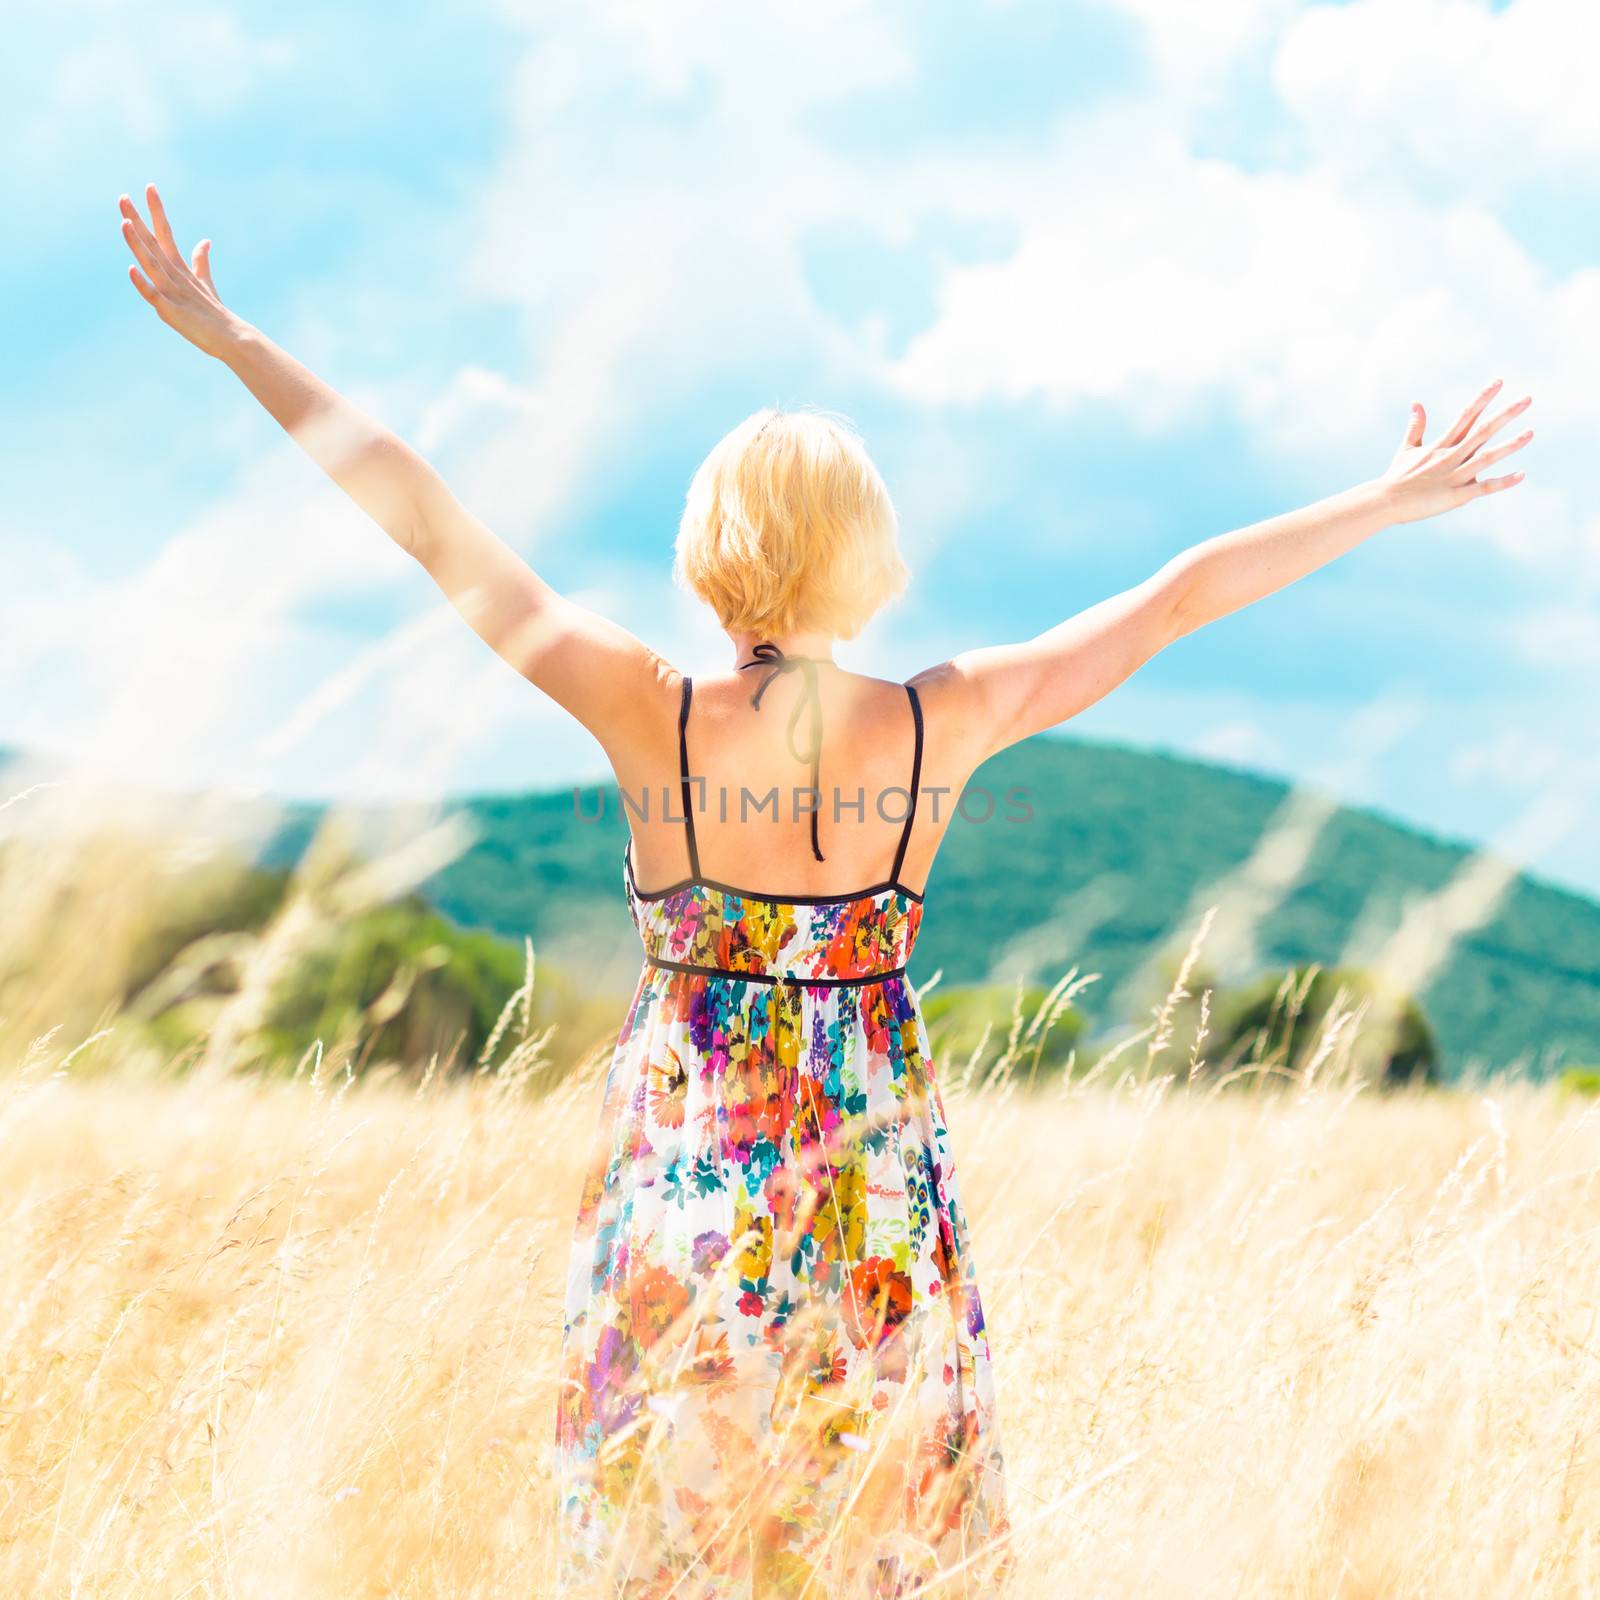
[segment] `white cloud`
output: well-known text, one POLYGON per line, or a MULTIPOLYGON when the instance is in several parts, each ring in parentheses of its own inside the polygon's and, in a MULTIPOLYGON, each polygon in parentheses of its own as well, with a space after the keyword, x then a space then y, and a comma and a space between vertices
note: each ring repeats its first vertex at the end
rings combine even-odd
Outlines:
POLYGON ((1230 70, 1243 58, 1268 45, 1278 24, 1301 7, 1302 0, 1211 0, 1205 5, 1180 4, 1170 0, 1111 0, 1116 7, 1139 21, 1167 96, 1177 91, 1201 103, 1213 102, 1226 88, 1230 70))
POLYGON ((1508 619, 1505 632, 1513 648, 1524 661, 1536 666, 1593 673, 1600 670, 1600 609, 1565 598, 1534 606, 1508 619))
MULTIPOLYGON (((190 781, 222 758, 238 761, 252 730, 282 708, 296 678, 325 669, 303 653, 311 641, 326 645, 325 633, 299 620, 304 605, 345 595, 364 598, 410 580, 410 563, 329 484, 308 493, 315 472, 287 445, 247 467, 235 489, 165 540, 151 559, 127 578, 104 578, 81 563, 31 561, 19 587, 6 586, 0 609, 12 669, 37 689, 28 704, 17 708, 12 737, 148 780, 190 781)), ((49 542, 16 540, 13 550, 49 542)))
POLYGON ((1592 518, 1583 461, 1600 414, 1592 373, 1600 362, 1600 270, 1547 271, 1490 212, 1474 204, 1424 205, 1397 180, 1359 186, 1328 164, 1297 171, 1253 171, 1197 154, 1138 107, 1122 102, 1028 165, 1035 182, 1015 213, 1020 242, 1009 259, 952 267, 941 281, 937 318, 885 370, 907 398, 933 405, 1039 401, 1071 414, 1111 410, 1150 433, 1208 422, 1217 411, 1240 420, 1258 451, 1326 473, 1329 489, 1383 471, 1398 443, 1410 401, 1420 399, 1439 428, 1492 376, 1506 379, 1505 399, 1532 392, 1536 442, 1522 462, 1534 476, 1518 494, 1476 505, 1450 525, 1485 531, 1518 557, 1600 585, 1600 525, 1592 518))
POLYGON ((291 67, 296 54, 289 39, 250 32, 224 6, 166 6, 156 12, 130 5, 57 5, 39 9, 27 47, 39 70, 16 80, 9 106, 26 173, 103 151, 106 142, 130 136, 159 140, 171 137, 187 118, 229 112, 274 75, 291 67))
POLYGON ((1121 107, 1060 162, 1018 220, 1021 242, 1009 260, 954 267, 945 276, 937 322, 913 340, 891 374, 908 394, 935 402, 1038 395, 1054 403, 1112 402, 1149 428, 1164 428, 1219 403, 1234 405, 1279 448, 1315 455, 1401 428, 1418 382, 1446 389, 1426 396, 1438 412, 1511 357, 1523 357, 1508 379, 1539 377, 1593 416, 1597 405, 1561 332, 1577 333, 1589 354, 1600 332, 1599 279, 1583 273, 1556 285, 1488 214, 1467 209, 1425 212, 1401 192, 1352 194, 1327 170, 1255 173, 1195 155, 1171 138, 1134 141, 1138 114, 1121 107))
POLYGON ((1329 473, 1329 484, 1386 466, 1413 398, 1441 425, 1491 375, 1535 396, 1536 444, 1524 460, 1534 477, 1513 496, 1476 506, 1457 521, 1491 537, 1517 563, 1561 572, 1583 592, 1600 590, 1600 528, 1575 461, 1585 459, 1600 410, 1591 375, 1600 358, 1600 270, 1548 271, 1491 208, 1499 176, 1531 177, 1542 160, 1582 155, 1599 141, 1588 40, 1600 37, 1600 12, 1571 0, 1523 0, 1496 13, 1474 0, 1402 0, 1310 7, 1274 0, 1190 9, 1154 0, 1117 0, 1144 27, 1161 82, 1157 94, 1125 96, 1031 151, 1009 151, 992 174, 950 174, 949 204, 994 210, 1016 222, 1020 242, 1010 259, 950 267, 941 284, 938 316, 885 371, 906 397, 942 406, 1037 400, 1071 412, 1112 408, 1131 425, 1156 434, 1226 411, 1248 427, 1256 450, 1329 473), (1195 137, 1199 116, 1248 57, 1264 59, 1306 151, 1294 168, 1200 156, 1195 137), (1455 180, 1424 199, 1417 183, 1444 170, 1455 180))
POLYGON ((1199 729, 1189 744, 1189 752, 1200 759, 1228 765, 1263 767, 1282 767, 1285 763, 1285 753, 1281 745, 1254 718, 1233 718, 1199 729))
POLYGON ((531 337, 584 346, 597 375, 626 363, 632 386, 643 376, 670 385, 792 351, 797 335, 820 340, 836 358, 854 363, 851 344, 813 304, 796 243, 818 220, 873 219, 899 205, 881 180, 820 140, 812 113, 845 92, 892 81, 907 68, 891 31, 864 5, 836 3, 774 11, 703 0, 688 14, 620 2, 552 16, 540 4, 505 7, 537 30, 514 76, 507 153, 479 194, 467 283, 495 300, 527 308, 531 337))
POLYGON ((1274 62, 1273 82, 1287 109, 1299 119, 1320 154, 1345 171, 1426 175, 1480 201, 1516 186, 1549 178, 1551 163, 1589 165, 1600 150, 1600 120, 1595 107, 1595 63, 1600 54, 1600 11, 1588 0, 1523 0, 1495 11, 1478 0, 1358 0, 1350 5, 1310 7, 1286 26, 1274 62))
POLYGON ((1465 742, 1456 749, 1451 760, 1451 774, 1462 783, 1483 784, 1518 791, 1536 791, 1551 787, 1600 788, 1600 757, 1576 754, 1570 745, 1543 732, 1508 725, 1491 731, 1484 738, 1465 742))

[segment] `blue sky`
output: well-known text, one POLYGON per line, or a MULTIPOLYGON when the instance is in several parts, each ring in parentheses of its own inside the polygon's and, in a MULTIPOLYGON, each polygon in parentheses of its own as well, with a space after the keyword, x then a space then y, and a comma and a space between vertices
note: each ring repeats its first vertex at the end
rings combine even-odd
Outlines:
POLYGON ((160 184, 184 248, 209 235, 219 290, 240 312, 432 457, 462 497, 540 568, 692 669, 723 661, 710 617, 669 586, 670 547, 688 477, 714 440, 758 405, 818 403, 856 420, 897 498, 914 587, 843 659, 900 678, 960 648, 1034 632, 1150 572, 1183 546, 1381 472, 1417 398, 1439 425, 1488 377, 1535 396, 1525 486, 1436 522, 1393 529, 1287 591, 1178 643, 1067 731, 1199 755, 1321 785, 1448 835, 1492 843, 1559 880, 1600 892, 1594 675, 1600 660, 1600 519, 1588 490, 1600 349, 1596 122, 1589 74, 1600 22, 1575 0, 1010 4, 769 7, 511 4, 392 7, 68 3, 19 15, 1 76, 12 128, 15 244, 0 267, 13 316, 0 393, 7 500, 0 518, 1 744, 62 752, 138 778, 300 794, 402 795, 557 784, 602 770, 593 741, 495 660, 225 371, 164 329, 127 283, 116 196, 160 184))

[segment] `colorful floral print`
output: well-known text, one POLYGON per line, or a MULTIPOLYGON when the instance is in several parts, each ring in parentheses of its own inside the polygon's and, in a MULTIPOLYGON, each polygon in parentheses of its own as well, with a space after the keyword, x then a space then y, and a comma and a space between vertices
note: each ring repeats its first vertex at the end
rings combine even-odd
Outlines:
POLYGON ((894 885, 842 900, 780 902, 697 881, 654 895, 641 894, 629 871, 626 892, 648 956, 609 1068, 569 1264, 557 1433, 563 1582, 571 1592, 649 1596, 909 1595, 919 1578, 942 1572, 941 1595, 988 1594, 1009 1566, 1008 1529, 989 1344, 946 1123, 916 996, 902 972, 920 928, 922 901, 894 885), (991 1540, 998 1559, 972 1559, 991 1540))

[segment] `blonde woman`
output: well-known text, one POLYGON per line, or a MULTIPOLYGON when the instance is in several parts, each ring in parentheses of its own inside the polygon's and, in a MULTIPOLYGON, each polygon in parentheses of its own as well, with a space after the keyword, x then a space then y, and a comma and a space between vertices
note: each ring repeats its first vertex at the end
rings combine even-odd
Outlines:
POLYGON ((938 1572, 943 1593, 988 1592, 1009 1563, 1009 1529, 987 1325, 936 1073, 916 995, 905 974, 924 912, 924 886, 962 786, 987 757, 1094 704, 1173 640, 1288 585, 1388 526, 1429 517, 1518 483, 1524 474, 1483 475, 1532 436, 1490 443, 1528 399, 1491 411, 1500 384, 1490 384, 1430 443, 1416 405, 1391 463, 1371 479, 1299 510, 1194 544, 1137 585, 1024 642, 960 652, 897 683, 845 670, 834 657, 907 582, 890 496, 858 437, 841 419, 813 412, 758 411, 720 439, 692 479, 677 538, 677 577, 707 604, 728 641, 728 669, 691 680, 625 629, 555 592, 454 497, 432 468, 220 302, 203 241, 186 262, 151 185, 148 222, 121 197, 132 283, 165 323, 227 366, 316 461, 432 578, 487 644, 593 733, 630 801, 630 843, 618 870, 646 956, 610 1067, 570 1260, 557 1431, 564 1582, 634 1595, 903 1593, 938 1572))

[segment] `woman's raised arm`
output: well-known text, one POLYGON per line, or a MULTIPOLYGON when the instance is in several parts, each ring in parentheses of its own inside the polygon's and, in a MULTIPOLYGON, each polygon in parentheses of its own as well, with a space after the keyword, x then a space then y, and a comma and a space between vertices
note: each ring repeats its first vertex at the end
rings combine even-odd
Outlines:
POLYGON ((209 240, 202 240, 187 263, 178 248, 154 184, 147 187, 149 226, 126 194, 119 199, 123 232, 137 264, 128 268, 133 285, 164 321, 199 349, 225 363, 304 451, 398 544, 423 566, 453 605, 494 650, 591 730, 609 752, 625 748, 636 733, 662 720, 657 700, 671 687, 672 669, 624 628, 556 593, 505 543, 463 508, 429 462, 224 305, 212 281, 209 240))
POLYGON ((1092 606, 1031 640, 964 652, 912 680, 943 705, 972 767, 999 750, 1067 719, 1099 700, 1172 641, 1270 594, 1331 561, 1387 526, 1434 516, 1522 481, 1521 471, 1486 479, 1478 474, 1528 443, 1531 429, 1492 450, 1484 448, 1493 436, 1532 402, 1528 396, 1481 420, 1501 386, 1499 379, 1485 388, 1435 443, 1424 443, 1425 413, 1415 403, 1397 454, 1382 476, 1295 510, 1206 540, 1181 552, 1144 582, 1092 606))

